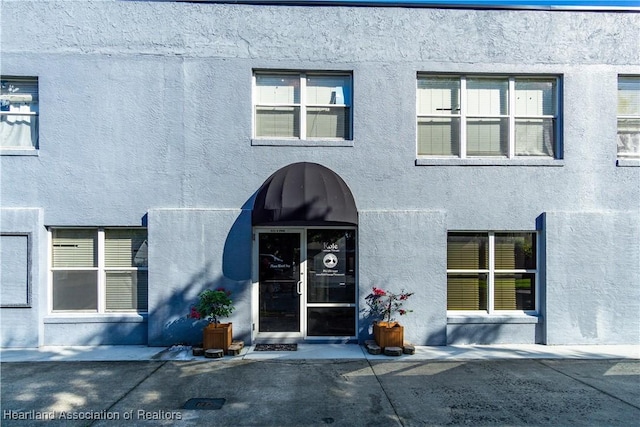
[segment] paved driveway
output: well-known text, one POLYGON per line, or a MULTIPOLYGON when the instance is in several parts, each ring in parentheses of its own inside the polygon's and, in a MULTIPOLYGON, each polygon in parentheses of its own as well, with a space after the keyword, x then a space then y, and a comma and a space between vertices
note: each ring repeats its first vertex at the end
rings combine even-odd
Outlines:
POLYGON ((2 426, 60 425, 81 426, 170 425, 185 426, 320 426, 331 424, 345 426, 444 426, 448 425, 495 426, 545 425, 562 426, 636 426, 640 417, 640 360, 495 360, 491 361, 355 360, 286 360, 202 359, 195 361, 74 362, 1 363, 2 426), (196 407, 210 409, 183 409, 186 402, 196 398, 214 399, 207 401, 196 401, 196 407))

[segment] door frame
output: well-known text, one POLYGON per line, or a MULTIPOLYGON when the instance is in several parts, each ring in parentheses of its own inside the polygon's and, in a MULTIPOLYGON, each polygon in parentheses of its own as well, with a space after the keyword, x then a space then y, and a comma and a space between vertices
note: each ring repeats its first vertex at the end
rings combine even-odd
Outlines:
POLYGON ((325 341, 343 342, 357 339, 357 335, 359 319, 358 312, 359 276, 358 271, 359 257, 358 253, 359 241, 358 226, 322 225, 310 225, 308 226, 257 226, 252 228, 252 263, 251 318, 252 323, 251 332, 251 339, 252 343, 263 341, 292 342, 297 342, 305 340, 312 341, 325 341), (354 230, 356 239, 355 274, 355 299, 353 303, 356 313, 354 326, 356 335, 347 337, 307 336, 307 329, 307 259, 307 232, 310 229, 345 230, 354 230), (302 283, 300 297, 300 332, 259 332, 259 238, 260 233, 300 233, 300 279, 302 283))

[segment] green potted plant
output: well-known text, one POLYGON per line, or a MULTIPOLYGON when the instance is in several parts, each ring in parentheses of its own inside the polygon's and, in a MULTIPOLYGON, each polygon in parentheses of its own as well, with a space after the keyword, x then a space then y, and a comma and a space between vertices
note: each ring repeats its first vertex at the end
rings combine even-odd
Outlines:
POLYGON ((197 303, 191 307, 189 317, 196 319, 208 319, 208 324, 203 330, 203 346, 204 350, 211 349, 221 349, 226 353, 232 341, 232 323, 220 323, 220 318, 229 317, 235 308, 231 297, 231 292, 221 288, 214 289, 216 290, 208 289, 203 291, 199 294, 197 303))
POLYGON ((403 347, 404 343, 404 328, 397 322, 395 322, 395 315, 404 315, 412 311, 403 308, 404 302, 415 293, 406 292, 403 290, 399 293, 394 293, 373 286, 372 292, 364 298, 369 308, 369 314, 374 318, 379 319, 373 323, 374 338, 378 346, 382 348, 389 347, 403 347))

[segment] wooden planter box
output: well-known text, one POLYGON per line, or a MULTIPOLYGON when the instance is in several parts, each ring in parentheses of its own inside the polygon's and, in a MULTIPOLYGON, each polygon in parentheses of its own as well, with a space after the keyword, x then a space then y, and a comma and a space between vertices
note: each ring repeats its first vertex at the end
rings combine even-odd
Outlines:
POLYGON ((232 323, 223 323, 217 324, 211 323, 203 329, 203 348, 205 351, 209 349, 221 349, 226 353, 232 342, 232 323))
POLYGON ((373 326, 374 338, 377 345, 383 349, 386 347, 398 347, 402 348, 404 344, 404 328, 396 322, 391 322, 389 326, 387 322, 376 322, 373 326))

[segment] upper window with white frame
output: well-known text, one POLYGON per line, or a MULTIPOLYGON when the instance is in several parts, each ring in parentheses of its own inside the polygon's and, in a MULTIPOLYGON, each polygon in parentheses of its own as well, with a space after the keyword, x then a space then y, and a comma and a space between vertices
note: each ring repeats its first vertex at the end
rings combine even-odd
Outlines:
POLYGON ((513 158, 526 157, 559 158, 558 147, 559 136, 558 115, 559 108, 558 77, 532 76, 499 77, 495 76, 450 76, 419 74, 417 81, 417 157, 469 158, 474 157, 513 158))
POLYGON ((463 311, 484 312, 490 314, 502 314, 511 312, 536 312, 536 295, 538 271, 537 260, 537 232, 449 232, 448 236, 447 255, 447 310, 452 311, 463 311))
POLYGON ((254 75, 254 137, 266 139, 288 139, 311 140, 326 139, 351 140, 351 96, 352 78, 350 73, 316 72, 292 72, 256 71, 254 75))
POLYGON ((617 149, 618 157, 623 158, 627 158, 640 159, 640 77, 624 76, 618 77, 617 140, 617 149))
POLYGON ((33 77, 23 77, 1 76, 0 81, 0 149, 38 149, 38 79, 33 77))
POLYGON ((56 228, 51 230, 51 242, 52 312, 63 312, 111 313, 118 312, 147 312, 147 230, 142 228, 129 229, 117 228, 98 229, 56 228))

